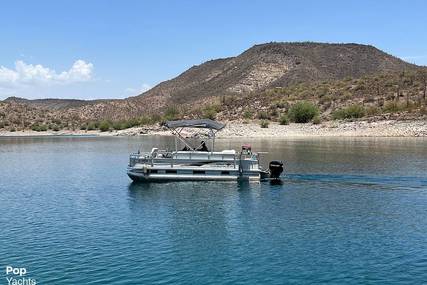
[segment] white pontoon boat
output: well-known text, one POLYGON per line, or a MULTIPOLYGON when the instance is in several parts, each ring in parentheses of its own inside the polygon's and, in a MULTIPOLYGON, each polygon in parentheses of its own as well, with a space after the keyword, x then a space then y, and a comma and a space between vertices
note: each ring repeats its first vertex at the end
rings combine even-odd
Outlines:
POLYGON ((271 178, 278 179, 283 170, 283 163, 279 161, 272 161, 269 165, 269 170, 263 169, 260 163, 260 153, 253 153, 249 145, 244 145, 239 153, 234 150, 229 150, 215 151, 215 133, 223 129, 225 125, 208 119, 200 120, 187 120, 169 121, 164 124, 169 128, 175 136, 175 151, 161 150, 157 148, 153 148, 151 152, 143 153, 134 153, 130 155, 130 159, 127 171, 128 176, 135 181, 155 182, 172 181, 209 180, 227 181, 228 180, 259 180, 271 178), (192 145, 189 139, 183 136, 183 130, 186 128, 193 128, 207 130, 207 136, 211 142, 211 149, 209 150, 204 140, 197 146, 192 145), (179 141, 184 144, 184 148, 178 150, 179 141))

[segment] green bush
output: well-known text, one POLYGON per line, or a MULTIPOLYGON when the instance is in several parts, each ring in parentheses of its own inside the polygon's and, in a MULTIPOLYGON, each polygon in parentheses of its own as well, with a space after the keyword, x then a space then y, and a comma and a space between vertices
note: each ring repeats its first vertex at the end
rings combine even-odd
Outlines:
POLYGON ((152 124, 157 123, 162 121, 162 117, 158 114, 153 114, 153 116, 152 114, 150 118, 151 122, 150 123, 152 124))
POLYGON ((106 120, 102 121, 99 125, 99 129, 101 132, 105 132, 110 130, 110 123, 107 121, 106 120))
POLYGON ((174 120, 178 119, 179 115, 179 111, 176 107, 172 106, 169 106, 166 110, 164 114, 164 120, 168 121, 169 120, 174 120))
POLYGON ((43 124, 39 125, 40 124, 36 123, 32 125, 31 128, 34 131, 40 132, 43 131, 47 131, 48 129, 48 127, 47 126, 43 124))
POLYGON ((317 114, 312 120, 312 123, 316 125, 321 123, 321 119, 320 118, 317 114))
POLYGON ((253 115, 253 112, 249 110, 245 110, 243 114, 243 118, 246 119, 252 119, 253 115))
POLYGON ((16 128, 12 127, 10 130, 10 132, 16 132, 16 128))
POLYGON ((372 106, 368 107, 366 109, 366 115, 371 116, 378 115, 381 111, 378 107, 372 106))
POLYGON ((269 121, 267 120, 261 120, 260 125, 261 128, 268 128, 269 124, 269 121))
POLYGON ((90 131, 91 130, 96 130, 98 126, 99 125, 95 122, 89 122, 86 129, 90 131))
POLYGON ((345 119, 360 118, 364 117, 366 112, 364 107, 361 105, 354 104, 340 109, 333 112, 332 115, 333 119, 337 120, 338 119, 345 119))
POLYGON ((140 121, 136 118, 132 118, 130 119, 122 122, 122 126, 124 129, 138 126, 140 125, 140 121))
POLYGON ((152 119, 150 117, 146 116, 143 116, 139 118, 139 123, 141 126, 148 125, 152 123, 152 119))
POLYGON ((126 121, 116 121, 112 123, 112 128, 116 130, 122 130, 130 127, 130 123, 126 121))
POLYGON ((270 119, 268 113, 264 111, 262 111, 257 114, 258 119, 265 120, 266 120, 270 119))
POLYGON ((57 125, 53 125, 52 128, 52 130, 56 132, 60 130, 60 127, 57 125))
POLYGON ((385 103, 383 108, 384 112, 391 113, 399 112, 400 111, 404 110, 404 109, 403 105, 402 105, 397 102, 393 101, 389 101, 385 103))
POLYGON ((296 123, 306 123, 310 121, 316 116, 319 114, 319 111, 317 106, 316 106, 312 103, 305 101, 301 101, 292 106, 289 111, 289 116, 292 121, 296 123))
POLYGON ((289 119, 287 115, 286 114, 282 114, 279 119, 280 126, 281 125, 288 125, 289 123, 289 119))
POLYGON ((215 119, 217 114, 217 110, 218 110, 216 106, 212 105, 210 106, 208 106, 203 109, 202 116, 205 118, 214 120, 215 119))

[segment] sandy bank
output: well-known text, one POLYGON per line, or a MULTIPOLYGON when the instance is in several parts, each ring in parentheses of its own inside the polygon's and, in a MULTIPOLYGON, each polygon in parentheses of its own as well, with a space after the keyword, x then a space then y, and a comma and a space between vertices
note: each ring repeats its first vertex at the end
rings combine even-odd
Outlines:
MULTIPOLYGON (((252 137, 256 138, 265 137, 277 138, 284 137, 383 137, 427 137, 427 120, 398 121, 394 120, 385 120, 372 122, 366 121, 344 122, 329 121, 318 125, 308 124, 300 124, 280 125, 276 123, 270 123, 269 128, 261 128, 258 123, 254 122, 246 124, 239 122, 226 122, 226 127, 217 134, 217 138, 252 137)), ((137 127, 118 131, 102 132, 98 131, 64 130, 56 132, 52 131, 40 132, 30 131, 4 132, 0 132, 0 136, 126 136, 149 135, 172 135, 169 131, 164 128, 157 126, 150 126, 148 127, 137 127)), ((191 135, 190 131, 187 135, 191 135)))

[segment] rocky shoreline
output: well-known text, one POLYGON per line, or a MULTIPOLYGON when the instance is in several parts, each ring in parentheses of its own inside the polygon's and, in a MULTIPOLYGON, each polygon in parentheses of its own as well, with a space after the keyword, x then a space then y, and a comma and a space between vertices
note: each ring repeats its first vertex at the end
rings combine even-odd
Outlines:
MULTIPOLYGON (((298 124, 280 125, 276 123, 270 123, 268 128, 261 128, 258 122, 245 123, 240 121, 234 121, 226 122, 226 127, 217 134, 217 138, 236 138, 240 137, 251 138, 275 138, 298 137, 427 137, 427 120, 388 120, 376 121, 358 120, 360 121, 345 122, 329 121, 318 124, 298 124)), ((104 132, 94 131, 69 130, 38 132, 29 130, 25 131, 9 132, 0 132, 0 137, 44 136, 128 136, 151 135, 171 135, 171 132, 165 128, 157 125, 142 127, 136 127, 124 130, 104 132)), ((192 136, 191 131, 185 135, 192 136)))

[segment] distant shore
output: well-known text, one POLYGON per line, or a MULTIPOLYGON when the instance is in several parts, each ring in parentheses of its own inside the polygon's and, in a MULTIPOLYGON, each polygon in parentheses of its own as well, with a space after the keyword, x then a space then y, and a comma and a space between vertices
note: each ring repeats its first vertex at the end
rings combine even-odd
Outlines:
MULTIPOLYGON (((235 138, 239 137, 254 138, 274 138, 297 137, 427 137, 427 120, 392 120, 372 121, 360 120, 362 121, 345 122, 329 121, 318 124, 297 124, 281 125, 271 122, 267 128, 261 128, 258 122, 245 123, 237 121, 226 122, 226 127, 217 134, 217 138, 235 138)), ((136 127, 123 130, 102 132, 101 131, 69 130, 37 132, 29 130, 12 132, 0 131, 0 137, 52 136, 125 136, 160 135, 172 135, 170 131, 157 125, 142 127, 136 127)), ((191 133, 186 134, 191 136, 191 133)))

